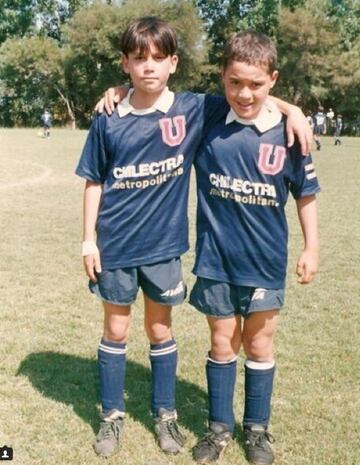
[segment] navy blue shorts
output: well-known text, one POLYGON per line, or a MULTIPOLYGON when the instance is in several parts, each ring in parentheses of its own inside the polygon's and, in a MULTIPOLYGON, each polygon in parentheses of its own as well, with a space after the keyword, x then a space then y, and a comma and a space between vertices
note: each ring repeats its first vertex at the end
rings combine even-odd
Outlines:
POLYGON ((283 306, 285 293, 283 289, 267 289, 233 285, 228 283, 198 277, 191 292, 189 301, 191 305, 201 312, 209 316, 219 318, 229 318, 239 315, 245 318, 249 317, 251 313, 272 310, 278 310, 283 306))
POLYGON ((186 287, 183 280, 181 262, 181 258, 175 258, 163 262, 135 267, 121 268, 114 270, 105 270, 97 274, 98 283, 89 282, 90 291, 95 294, 104 301, 117 305, 126 306, 132 304, 136 299, 139 288, 151 299, 157 303, 165 305, 178 305, 182 303, 186 296, 186 287))
POLYGON ((323 135, 324 133, 325 128, 324 125, 315 125, 314 128, 314 134, 317 135, 323 135))

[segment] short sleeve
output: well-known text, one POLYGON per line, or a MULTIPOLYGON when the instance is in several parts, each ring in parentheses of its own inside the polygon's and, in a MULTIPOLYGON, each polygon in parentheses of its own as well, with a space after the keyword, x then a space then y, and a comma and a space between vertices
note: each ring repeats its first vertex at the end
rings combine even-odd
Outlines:
POLYGON ((105 121, 103 115, 97 115, 93 121, 88 134, 79 162, 75 172, 79 176, 84 178, 87 180, 103 184, 105 180, 107 172, 108 158, 106 151, 104 140, 104 125, 105 121))
POLYGON ((297 141, 290 150, 290 158, 292 166, 290 184, 290 189, 292 196, 296 199, 316 194, 320 191, 320 188, 314 163, 311 155, 305 156, 302 155, 299 143, 297 141))

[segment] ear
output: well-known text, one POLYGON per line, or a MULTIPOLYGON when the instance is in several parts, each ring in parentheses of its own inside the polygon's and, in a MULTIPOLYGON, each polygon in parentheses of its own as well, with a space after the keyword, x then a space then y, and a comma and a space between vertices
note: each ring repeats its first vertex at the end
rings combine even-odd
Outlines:
POLYGON ((178 56, 176 55, 172 55, 170 58, 170 74, 174 74, 176 72, 178 61, 178 56))
POLYGON ((128 57, 124 54, 122 54, 120 60, 121 64, 123 69, 126 74, 129 74, 129 61, 128 57))
POLYGON ((271 81, 270 88, 273 88, 276 83, 277 79, 279 75, 279 73, 276 69, 271 75, 270 77, 271 81))

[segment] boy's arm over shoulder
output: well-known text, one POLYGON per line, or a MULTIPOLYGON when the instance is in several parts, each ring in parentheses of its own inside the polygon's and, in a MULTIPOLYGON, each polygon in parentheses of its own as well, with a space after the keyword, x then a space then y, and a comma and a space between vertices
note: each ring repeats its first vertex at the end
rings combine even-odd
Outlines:
POLYGON ((273 96, 269 96, 268 99, 272 104, 276 105, 281 112, 287 116, 286 123, 286 128, 288 144, 288 147, 292 147, 295 141, 295 136, 297 136, 300 143, 302 155, 307 155, 311 152, 311 148, 313 137, 312 131, 305 116, 300 108, 285 101, 273 96))
POLYGON ((195 94, 202 109, 203 114, 204 128, 205 133, 211 126, 219 121, 226 116, 230 108, 224 96, 219 95, 205 94, 195 94))

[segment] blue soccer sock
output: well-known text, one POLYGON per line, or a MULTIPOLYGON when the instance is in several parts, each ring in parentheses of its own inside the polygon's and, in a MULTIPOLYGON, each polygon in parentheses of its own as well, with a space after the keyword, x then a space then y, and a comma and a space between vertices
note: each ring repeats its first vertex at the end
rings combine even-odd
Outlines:
POLYGON ((245 406, 244 411, 243 426, 253 424, 268 425, 270 419, 271 409, 271 400, 273 388, 273 382, 275 370, 275 362, 257 362, 247 359, 245 362, 245 406))
POLYGON ((153 416, 157 418, 160 407, 173 412, 175 408, 176 371, 177 365, 177 348, 175 340, 173 339, 161 344, 150 344, 150 358, 152 373, 152 392, 151 405, 153 416))
POLYGON ((236 378, 237 357, 228 361, 218 361, 211 358, 210 353, 207 359, 206 370, 208 389, 209 415, 209 421, 226 424, 231 432, 234 430, 235 420, 233 409, 233 401, 236 378))
POLYGON ((107 341, 102 338, 99 344, 98 351, 98 360, 100 383, 100 396, 102 408, 102 413, 106 415, 111 410, 115 409, 121 412, 125 412, 124 393, 124 388, 126 361, 126 344, 107 341))

